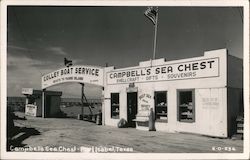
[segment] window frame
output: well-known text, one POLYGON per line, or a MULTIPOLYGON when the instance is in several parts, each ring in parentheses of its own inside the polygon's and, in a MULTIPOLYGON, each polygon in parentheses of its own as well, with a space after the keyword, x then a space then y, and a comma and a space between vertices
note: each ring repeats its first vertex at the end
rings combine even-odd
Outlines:
MULTIPOLYGON (((166 90, 162 91, 154 91, 154 104, 155 118, 155 122, 164 123, 168 123, 168 118, 169 118, 168 115, 168 91, 166 90), (158 114, 157 109, 159 107, 166 107, 166 116, 165 115, 161 117, 168 117, 167 118, 167 119, 163 119, 157 118, 157 112, 158 114), (159 103, 157 99, 157 94, 160 94, 163 93, 165 94, 165 99, 166 97, 165 101, 165 105, 158 105, 159 103)), ((160 117, 162 116, 158 116, 160 117)))
POLYGON ((195 107, 195 89, 178 89, 177 92, 177 121, 187 123, 194 123, 195 121, 195 110, 196 112, 195 107), (192 116, 193 116, 191 120, 185 119, 181 119, 180 110, 180 92, 190 92, 191 90, 192 98, 192 116))

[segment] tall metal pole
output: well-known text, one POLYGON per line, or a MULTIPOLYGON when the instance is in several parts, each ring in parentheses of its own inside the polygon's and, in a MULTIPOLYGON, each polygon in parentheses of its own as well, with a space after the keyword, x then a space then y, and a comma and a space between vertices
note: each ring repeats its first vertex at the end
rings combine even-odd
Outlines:
POLYGON ((157 34, 158 20, 158 9, 157 7, 156 14, 156 22, 154 26, 155 26, 154 31, 154 43, 153 56, 153 61, 155 59, 156 55, 156 46, 157 38, 157 34))

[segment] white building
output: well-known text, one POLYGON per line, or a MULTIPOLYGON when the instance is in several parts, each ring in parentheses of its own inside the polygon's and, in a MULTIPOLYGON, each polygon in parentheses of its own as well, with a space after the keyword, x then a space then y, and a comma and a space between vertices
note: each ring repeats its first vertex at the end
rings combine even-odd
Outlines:
POLYGON ((236 132, 236 116, 243 112, 243 67, 241 59, 228 55, 225 48, 220 50, 208 51, 204 53, 204 56, 178 60, 170 61, 165 61, 165 59, 159 59, 148 61, 140 62, 138 66, 118 69, 111 67, 104 68, 104 89, 103 94, 104 98, 103 105, 103 125, 116 126, 121 118, 127 120, 130 127, 135 127, 135 121, 137 121, 136 129, 141 129, 148 130, 148 117, 151 107, 155 115, 155 125, 156 131, 198 133, 198 134, 222 137, 228 137, 236 132))

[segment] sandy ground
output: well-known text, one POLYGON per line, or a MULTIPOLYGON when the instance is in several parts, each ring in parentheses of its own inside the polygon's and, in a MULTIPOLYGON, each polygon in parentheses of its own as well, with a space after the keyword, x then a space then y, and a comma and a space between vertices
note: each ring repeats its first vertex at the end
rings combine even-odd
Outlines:
MULTIPOLYGON (((190 134, 176 133, 168 133, 156 131, 143 131, 132 128, 118 128, 114 127, 97 125, 93 123, 85 121, 67 118, 46 118, 46 119, 34 117, 27 117, 27 120, 15 120, 15 125, 17 126, 35 129, 40 134, 34 135, 30 135, 21 141, 23 146, 44 146, 57 147, 61 146, 68 147, 82 147, 80 146, 89 147, 98 146, 113 147, 111 146, 120 147, 129 147, 133 148, 133 152, 171 153, 212 153, 216 152, 223 153, 242 152, 243 148, 243 140, 222 139, 190 134), (219 150, 218 146, 223 150, 219 150), (233 151, 228 151, 233 148, 233 151)), ((20 117, 20 113, 17 113, 20 117)))

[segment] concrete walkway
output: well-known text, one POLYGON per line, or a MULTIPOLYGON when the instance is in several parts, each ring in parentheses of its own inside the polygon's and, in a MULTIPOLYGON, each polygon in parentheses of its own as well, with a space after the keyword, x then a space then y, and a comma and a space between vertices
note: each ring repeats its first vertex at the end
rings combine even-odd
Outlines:
POLYGON ((156 131, 156 132, 143 131, 132 128, 119 128, 107 126, 102 126, 89 122, 74 119, 64 118, 46 118, 46 119, 34 117, 27 117, 27 120, 15 120, 15 126, 30 128, 37 130, 39 134, 29 136, 21 142, 24 146, 45 146, 56 147, 60 146, 71 147, 82 147, 80 146, 89 147, 97 147, 101 146, 110 147, 114 146, 117 147, 129 147, 133 148, 133 152, 154 153, 224 153, 238 153, 243 151, 243 140, 237 140, 214 138, 199 135, 176 133, 168 133, 156 131))

